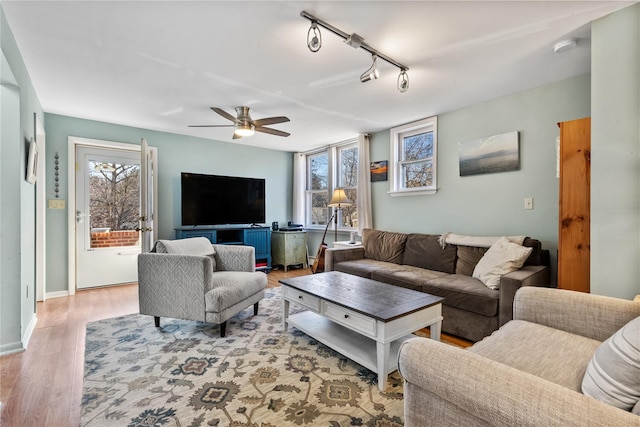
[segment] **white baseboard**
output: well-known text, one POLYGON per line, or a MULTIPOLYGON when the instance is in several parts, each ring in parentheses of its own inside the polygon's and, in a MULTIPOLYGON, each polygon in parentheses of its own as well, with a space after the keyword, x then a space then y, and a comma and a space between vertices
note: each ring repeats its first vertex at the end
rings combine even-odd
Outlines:
POLYGON ((0 356, 3 356, 11 354, 21 352, 26 350, 23 346, 22 342, 17 342, 1 345, 0 346, 0 356))
POLYGON ((69 292, 67 291, 57 291, 55 292, 47 292, 45 298, 48 299, 63 297, 65 297, 69 296, 69 292))
POLYGON ((34 314, 28 326, 22 338, 22 340, 23 348, 26 349, 27 347, 33 332, 37 323, 37 318, 36 314, 34 314))

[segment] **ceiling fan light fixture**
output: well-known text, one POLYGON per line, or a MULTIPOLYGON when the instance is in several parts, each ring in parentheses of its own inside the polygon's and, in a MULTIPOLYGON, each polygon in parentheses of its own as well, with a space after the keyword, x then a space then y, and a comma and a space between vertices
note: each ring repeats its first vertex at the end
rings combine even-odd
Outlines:
POLYGON ((407 91, 409 87, 409 78, 406 69, 402 69, 398 77, 397 84, 397 88, 399 92, 403 93, 407 92, 407 91))
POLYGON ((308 31, 307 38, 307 46, 311 52, 315 52, 319 51, 322 45, 322 39, 321 34, 316 21, 312 21, 311 26, 308 31))
POLYGON ((253 135, 255 131, 255 127, 253 124, 247 123, 236 123, 234 133, 239 136, 244 137, 251 136, 253 135))
POLYGON ((361 82, 364 83, 369 81, 373 79, 378 79, 379 77, 379 73, 377 69, 376 61, 377 59, 377 55, 373 54, 372 57, 373 62, 371 67, 363 73, 360 77, 361 82))

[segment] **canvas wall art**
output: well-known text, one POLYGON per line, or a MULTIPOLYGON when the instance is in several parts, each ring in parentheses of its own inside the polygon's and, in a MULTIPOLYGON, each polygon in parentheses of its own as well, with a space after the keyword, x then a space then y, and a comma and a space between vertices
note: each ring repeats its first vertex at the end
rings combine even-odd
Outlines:
POLYGON ((520 170, 519 135, 518 131, 511 132, 459 143, 459 162, 460 176, 466 176, 520 170))
POLYGON ((370 168, 371 182, 386 181, 388 180, 388 160, 383 161, 371 162, 370 168))

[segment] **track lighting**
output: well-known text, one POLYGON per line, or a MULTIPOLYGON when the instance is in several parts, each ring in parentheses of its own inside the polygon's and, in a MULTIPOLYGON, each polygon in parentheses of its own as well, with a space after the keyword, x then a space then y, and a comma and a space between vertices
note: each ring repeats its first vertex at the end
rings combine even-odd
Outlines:
POLYGON ((307 45, 310 51, 315 52, 319 51, 322 45, 322 39, 321 34, 316 21, 312 21, 311 27, 309 28, 307 36, 307 45))
POLYGON ((399 92, 403 93, 407 91, 409 87, 409 80, 408 75, 406 71, 406 69, 402 69, 398 77, 397 84, 397 88, 399 92))
POLYGON ((379 73, 376 65, 377 55, 373 54, 375 55, 372 55, 372 60, 373 62, 371 67, 363 73, 360 77, 361 82, 364 83, 369 81, 373 79, 377 79, 379 77, 379 73))
POLYGON ((314 16, 303 10, 300 15, 311 22, 311 26, 308 31, 307 38, 307 46, 312 52, 316 52, 321 48, 322 42, 319 26, 329 31, 342 38, 346 44, 355 48, 362 48, 371 54, 373 58, 373 66, 359 77, 363 83, 373 79, 377 79, 379 75, 376 64, 376 60, 378 57, 401 70, 397 82, 397 88, 402 93, 406 92, 409 88, 408 67, 381 53, 377 50, 365 43, 363 38, 355 33, 349 34, 314 16))

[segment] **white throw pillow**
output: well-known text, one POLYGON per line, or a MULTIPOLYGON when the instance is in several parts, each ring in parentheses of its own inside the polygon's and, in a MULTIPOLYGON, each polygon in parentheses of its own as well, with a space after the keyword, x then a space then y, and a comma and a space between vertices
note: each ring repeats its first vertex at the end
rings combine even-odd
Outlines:
POLYGON ((582 384, 582 390, 584 394, 611 405, 627 411, 637 408, 640 397, 640 316, 629 322, 600 345, 596 350, 587 367, 582 384))
POLYGON ((189 255, 209 256, 212 260, 212 266, 214 273, 216 269, 215 251, 210 241, 204 237, 195 237, 191 238, 174 240, 158 240, 155 246, 156 252, 161 253, 189 255))
POLYGON ((472 277, 478 279, 491 289, 499 289, 500 277, 503 275, 520 269, 534 248, 522 246, 512 242, 506 237, 501 237, 490 247, 476 265, 473 272, 472 277))

